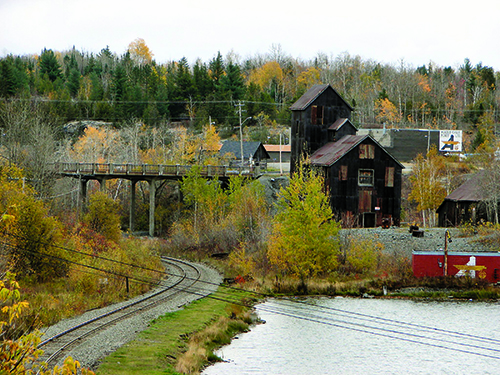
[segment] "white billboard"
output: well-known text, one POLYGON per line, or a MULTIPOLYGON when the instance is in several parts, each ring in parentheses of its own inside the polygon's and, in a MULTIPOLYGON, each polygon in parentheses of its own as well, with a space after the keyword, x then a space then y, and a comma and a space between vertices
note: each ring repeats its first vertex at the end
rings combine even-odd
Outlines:
POLYGON ((446 152, 462 152, 462 130, 440 130, 439 151, 446 152))

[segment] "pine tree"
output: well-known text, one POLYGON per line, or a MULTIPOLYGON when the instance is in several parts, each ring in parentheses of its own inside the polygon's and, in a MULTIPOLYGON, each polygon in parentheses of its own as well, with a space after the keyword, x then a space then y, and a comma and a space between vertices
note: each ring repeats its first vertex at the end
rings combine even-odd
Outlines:
POLYGON ((40 72, 42 75, 46 74, 51 82, 54 82, 58 78, 62 78, 61 67, 53 51, 51 50, 44 49, 40 57, 39 64, 40 68, 40 72))
POLYGON ((16 81, 15 77, 14 68, 8 59, 4 59, 0 61, 0 97, 10 97, 15 95, 16 91, 16 81))
POLYGON ((77 97, 80 86, 80 81, 81 79, 80 74, 78 70, 74 68, 72 68, 69 74, 66 84, 69 92, 72 98, 73 98, 77 97))

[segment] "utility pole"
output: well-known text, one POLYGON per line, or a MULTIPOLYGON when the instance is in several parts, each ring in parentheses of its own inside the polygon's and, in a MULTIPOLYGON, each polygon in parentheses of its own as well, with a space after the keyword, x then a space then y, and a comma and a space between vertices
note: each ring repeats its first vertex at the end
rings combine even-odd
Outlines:
POLYGON ((248 117, 243 120, 242 119, 242 112, 247 112, 241 109, 245 105, 240 101, 237 102, 239 103, 235 105, 239 107, 238 109, 239 121, 240 144, 241 160, 241 167, 243 168, 244 161, 243 144, 243 136, 242 127, 245 122, 250 119, 252 119, 252 117, 248 117))
POLYGON ((448 245, 449 241, 451 243, 452 241, 451 236, 448 229, 447 231, 446 229, 445 234, 444 254, 444 276, 446 277, 448 274, 448 245))
POLYGON ((283 175, 282 164, 282 134, 280 130, 279 137, 280 142, 279 149, 279 156, 280 172, 280 176, 283 175))
POLYGON ((237 107, 238 105, 239 123, 240 142, 241 162, 241 166, 243 169, 244 159, 243 149, 243 145, 242 134, 243 136, 242 127, 242 108, 243 104, 239 100, 237 107))

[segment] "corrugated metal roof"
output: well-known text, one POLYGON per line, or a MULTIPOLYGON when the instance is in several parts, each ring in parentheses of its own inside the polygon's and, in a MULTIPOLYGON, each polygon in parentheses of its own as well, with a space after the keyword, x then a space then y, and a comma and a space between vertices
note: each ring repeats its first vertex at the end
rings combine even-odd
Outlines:
MULTIPOLYGON (((269 155, 263 146, 261 142, 255 141, 253 142, 243 142, 243 150, 244 158, 255 157, 259 148, 262 147, 264 152, 264 159, 270 159, 269 155)), ((241 159, 241 143, 238 141, 225 141, 220 150, 219 151, 220 155, 223 155, 227 153, 233 153, 236 159, 241 159)))
POLYGON ((308 107, 320 94, 324 92, 329 85, 324 84, 320 85, 314 85, 296 101, 290 108, 292 110, 302 110, 308 107))
POLYGON ((343 137, 336 142, 331 142, 326 144, 311 155, 309 159, 312 165, 319 166, 331 166, 343 156, 369 136, 367 135, 362 136, 354 135, 348 135, 343 137))
POLYGON ((336 131, 340 129, 345 123, 349 121, 350 123, 349 119, 345 118, 339 118, 327 129, 331 130, 335 130, 336 131))
POLYGON ((335 163, 343 156, 367 138, 369 138, 377 145, 399 165, 402 169, 406 168, 383 147, 369 135, 347 135, 335 142, 331 142, 326 144, 312 154, 309 159, 312 165, 326 167, 333 165, 335 163))
POLYGON ((482 185, 483 185, 481 181, 485 172, 484 170, 478 172, 473 175, 465 182, 461 185, 444 199, 450 201, 469 201, 476 202, 481 201, 485 198, 482 189, 482 185))
POLYGON ((281 151, 284 152, 291 152, 291 145, 281 145, 269 144, 265 144, 264 147, 268 152, 279 152, 281 146, 281 151))
POLYGON ((352 111, 354 110, 336 91, 331 85, 327 84, 322 84, 318 85, 314 85, 295 102, 290 108, 292 110, 298 110, 298 111, 306 109, 314 100, 328 88, 334 91, 341 99, 350 109, 352 111))

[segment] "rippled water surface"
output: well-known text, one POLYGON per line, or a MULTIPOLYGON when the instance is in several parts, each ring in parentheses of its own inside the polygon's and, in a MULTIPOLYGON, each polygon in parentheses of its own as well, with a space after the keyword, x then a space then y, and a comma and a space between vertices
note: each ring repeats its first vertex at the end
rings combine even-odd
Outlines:
POLYGON ((246 374, 500 374, 500 303, 454 302, 420 302, 401 300, 331 298, 301 300, 272 300, 257 307, 259 317, 267 322, 253 327, 251 331, 241 335, 230 345, 221 349, 217 354, 225 360, 204 370, 203 375, 246 374))

